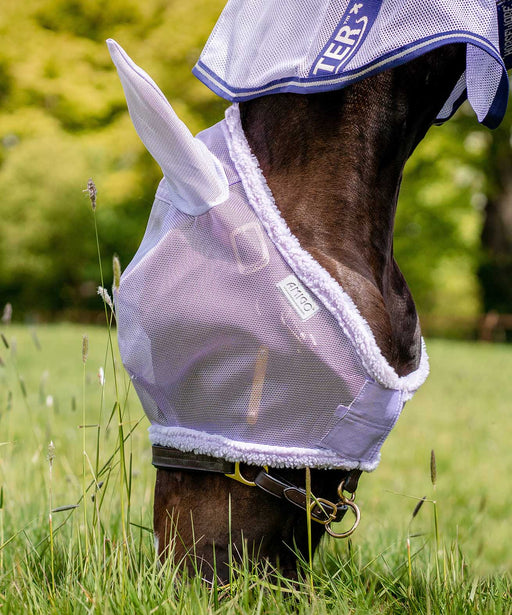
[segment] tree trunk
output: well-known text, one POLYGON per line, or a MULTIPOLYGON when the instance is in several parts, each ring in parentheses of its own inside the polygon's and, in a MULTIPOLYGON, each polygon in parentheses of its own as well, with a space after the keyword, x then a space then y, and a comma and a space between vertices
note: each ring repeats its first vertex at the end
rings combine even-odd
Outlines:
POLYGON ((493 142, 490 148, 488 162, 488 201, 486 206, 484 223, 481 236, 482 254, 481 264, 478 273, 482 289, 483 306, 486 313, 492 311, 507 314, 512 314, 512 150, 510 142, 510 132, 507 121, 507 127, 503 126, 493 134, 493 142))

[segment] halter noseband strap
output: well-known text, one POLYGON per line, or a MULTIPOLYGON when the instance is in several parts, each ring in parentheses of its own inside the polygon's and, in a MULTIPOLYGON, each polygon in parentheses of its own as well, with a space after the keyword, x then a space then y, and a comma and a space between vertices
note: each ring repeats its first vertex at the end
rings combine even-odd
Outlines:
POLYGON ((173 448, 153 445, 152 450, 152 464, 158 469, 176 469, 202 471, 220 473, 247 486, 256 487, 277 498, 282 499, 295 506, 305 511, 309 510, 311 519, 324 525, 326 530, 330 535, 340 538, 346 537, 353 533, 360 521, 360 512, 354 500, 359 478, 362 470, 351 470, 338 487, 339 502, 334 503, 323 498, 319 498, 281 477, 270 475, 267 467, 261 470, 253 481, 248 480, 240 473, 240 463, 232 462, 202 454, 181 451, 173 448), (350 507, 355 517, 353 525, 348 531, 341 533, 334 532, 331 528, 331 523, 341 521, 350 507), (350 497, 345 496, 344 492, 350 493, 350 497))

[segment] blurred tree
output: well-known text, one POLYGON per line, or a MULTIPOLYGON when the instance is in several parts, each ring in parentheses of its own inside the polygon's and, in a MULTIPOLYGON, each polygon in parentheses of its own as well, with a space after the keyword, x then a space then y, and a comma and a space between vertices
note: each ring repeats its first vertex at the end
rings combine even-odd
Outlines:
POLYGON ((404 269, 422 308, 427 312, 467 315, 493 310, 502 313, 512 314, 512 113, 510 109, 499 127, 492 131, 478 124, 469 106, 466 102, 460 112, 440 129, 432 129, 428 139, 419 147, 406 169, 402 201, 406 205, 399 210, 397 221, 397 251, 404 260, 404 269), (429 261, 427 268, 420 261, 423 256, 429 261))
POLYGON ((478 245, 474 245, 474 260, 483 311, 487 312, 492 310, 502 313, 512 314, 512 146, 511 142, 512 114, 510 108, 499 128, 491 131, 477 124, 466 107, 465 112, 458 114, 450 124, 463 138, 455 164, 460 169, 465 169, 469 180, 473 185, 474 189, 470 198, 474 206, 482 214, 478 230, 478 245))
POLYGON ((23 4, 10 0, 0 3, 0 185, 2 221, 0 228, 0 305, 11 300, 16 312, 47 314, 65 309, 102 308, 94 292, 99 281, 92 216, 87 199, 82 191, 91 176, 98 186, 98 217, 105 271, 109 271, 114 251, 126 265, 139 244, 161 173, 136 136, 127 114, 123 92, 103 39, 114 36, 138 62, 152 70, 170 93, 179 113, 195 132, 220 118, 224 104, 216 102, 215 96, 189 74, 191 68, 224 2, 193 0, 185 4, 176 1, 148 0, 144 4, 133 0, 27 0, 23 4))
POLYGON ((473 164, 473 156, 466 143, 469 131, 479 127, 472 110, 465 106, 458 116, 464 116, 467 126, 463 126, 455 118, 439 127, 433 127, 406 165, 396 220, 395 243, 396 257, 412 290, 421 314, 444 315, 462 317, 474 317, 480 310, 480 297, 475 273, 478 265, 478 254, 484 179, 484 173, 473 164))
POLYGON ((509 112, 502 125, 492 134, 492 139, 487 139, 483 163, 485 170, 486 183, 485 190, 487 199, 485 209, 484 222, 481 237, 481 257, 478 275, 482 289, 483 305, 486 312, 492 310, 503 313, 512 313, 512 158, 511 135, 512 118, 509 112))

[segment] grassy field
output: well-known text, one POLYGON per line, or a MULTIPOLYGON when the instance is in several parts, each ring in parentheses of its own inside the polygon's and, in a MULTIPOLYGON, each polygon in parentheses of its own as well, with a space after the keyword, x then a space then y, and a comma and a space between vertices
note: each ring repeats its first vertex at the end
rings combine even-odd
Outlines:
POLYGON ((432 376, 408 406, 384 447, 380 469, 361 478, 358 500, 363 516, 359 530, 350 542, 326 540, 311 570, 304 565, 304 582, 292 586, 283 579, 255 572, 245 565, 229 587, 211 589, 197 578, 182 578, 170 564, 160 568, 154 558, 151 531, 153 473, 146 430, 148 424, 116 358, 115 375, 105 328, 63 325, 33 327, 3 326, 0 347, 0 613, 424 613, 512 613, 510 546, 512 542, 510 477, 512 458, 509 441, 512 430, 512 347, 438 341, 429 342, 432 376), (430 455, 434 448, 437 462, 436 487, 431 482, 430 455), (413 510, 423 495, 428 498, 413 520, 413 510), (88 335, 87 358, 83 353, 82 334, 88 335), (120 423, 124 440, 123 455, 119 453, 120 423), (434 509, 439 521, 437 536, 434 530, 434 509))

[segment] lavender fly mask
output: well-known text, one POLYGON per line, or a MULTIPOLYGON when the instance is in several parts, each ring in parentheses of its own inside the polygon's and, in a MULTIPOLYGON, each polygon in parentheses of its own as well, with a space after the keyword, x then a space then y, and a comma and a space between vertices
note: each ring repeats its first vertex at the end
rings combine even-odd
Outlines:
MULTIPOLYGON (((383 356, 370 329, 343 288, 300 245, 281 216, 243 132, 236 103, 228 109, 224 120, 193 138, 150 77, 135 64, 114 41, 107 42, 120 76, 133 122, 142 140, 164 171, 142 244, 122 277, 116 301, 121 356, 151 422, 150 437, 153 443, 232 460, 276 467, 316 467, 372 470, 377 466, 382 445, 404 406, 428 375, 428 360, 424 347, 418 370, 400 378, 383 356)), ((308 92, 338 88, 425 52, 436 46, 456 41, 468 43, 466 72, 438 116, 446 120, 467 95, 481 121, 496 126, 505 111, 508 80, 501 55, 496 3, 483 0, 434 0, 420 13, 417 1, 331 1, 230 0, 193 71, 218 94, 235 101, 278 91, 308 92)), ((509 6, 500 7, 501 21, 507 23, 509 6)))

